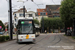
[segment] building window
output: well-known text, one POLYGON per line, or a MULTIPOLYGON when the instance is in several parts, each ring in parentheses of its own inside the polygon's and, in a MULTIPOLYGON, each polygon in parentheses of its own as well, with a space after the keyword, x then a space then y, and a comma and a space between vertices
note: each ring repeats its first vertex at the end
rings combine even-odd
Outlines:
POLYGON ((54 15, 56 12, 53 12, 54 15))
POLYGON ((42 15, 42 13, 39 14, 42 15))
POLYGON ((40 13, 40 15, 46 15, 46 13, 40 13))
POLYGON ((46 15, 46 13, 43 13, 43 15, 46 15))
POLYGON ((16 13, 14 16, 16 17, 16 13))
POLYGON ((15 20, 16 22, 16 19, 15 20))
POLYGON ((29 17, 32 17, 32 14, 29 14, 29 17))
POLYGON ((15 26, 16 28, 16 23, 15 26))
POLYGON ((55 14, 53 17, 57 17, 55 14))
POLYGON ((21 17, 25 16, 23 14, 19 14, 20 18, 21 17))
POLYGON ((59 14, 59 12, 56 13, 59 14))
POLYGON ((61 16, 56 16, 59 17, 61 16))
POLYGON ((52 17, 61 17, 59 16, 53 15, 55 16, 52 17))

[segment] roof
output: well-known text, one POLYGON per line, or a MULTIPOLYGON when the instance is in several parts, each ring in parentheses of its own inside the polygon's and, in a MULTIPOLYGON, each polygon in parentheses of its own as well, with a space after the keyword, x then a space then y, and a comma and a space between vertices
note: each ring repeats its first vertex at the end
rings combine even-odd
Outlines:
MULTIPOLYGON (((19 12, 24 9, 22 8, 17 11, 19 12)), ((26 7, 25 10, 27 13, 26 7)))
MULTIPOLYGON (((24 9, 22 8, 17 11, 12 14, 19 12, 23 12, 22 11, 20 11, 24 9)), ((27 12, 26 8, 25 7, 25 12, 27 12)))
POLYGON ((46 5, 46 8, 48 8, 52 10, 59 10, 60 6, 61 5, 46 5))
POLYGON ((37 12, 46 12, 46 9, 37 9, 37 12))
POLYGON ((33 11, 29 11, 26 13, 36 13, 33 11))

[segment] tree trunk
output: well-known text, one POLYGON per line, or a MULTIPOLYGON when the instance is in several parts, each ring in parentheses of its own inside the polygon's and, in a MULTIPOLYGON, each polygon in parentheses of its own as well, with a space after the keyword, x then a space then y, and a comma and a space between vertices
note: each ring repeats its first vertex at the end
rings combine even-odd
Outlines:
POLYGON ((67 35, 67 27, 65 22, 65 35, 67 35))

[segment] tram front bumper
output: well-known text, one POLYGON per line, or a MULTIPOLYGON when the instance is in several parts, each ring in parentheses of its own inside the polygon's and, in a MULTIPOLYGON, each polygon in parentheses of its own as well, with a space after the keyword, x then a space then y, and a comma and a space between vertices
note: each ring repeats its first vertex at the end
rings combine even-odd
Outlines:
POLYGON ((18 42, 34 42, 36 40, 32 38, 30 39, 31 38, 27 39, 18 39, 18 42))

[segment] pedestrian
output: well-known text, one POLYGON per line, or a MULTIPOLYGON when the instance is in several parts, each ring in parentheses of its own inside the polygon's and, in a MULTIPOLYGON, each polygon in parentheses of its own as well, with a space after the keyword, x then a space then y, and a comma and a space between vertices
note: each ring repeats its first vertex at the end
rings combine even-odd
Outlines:
POLYGON ((47 33, 45 29, 45 35, 47 33))

